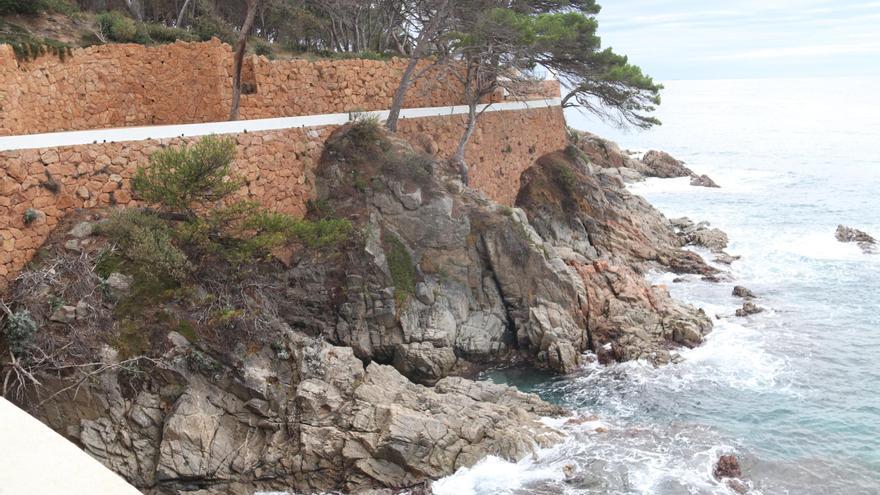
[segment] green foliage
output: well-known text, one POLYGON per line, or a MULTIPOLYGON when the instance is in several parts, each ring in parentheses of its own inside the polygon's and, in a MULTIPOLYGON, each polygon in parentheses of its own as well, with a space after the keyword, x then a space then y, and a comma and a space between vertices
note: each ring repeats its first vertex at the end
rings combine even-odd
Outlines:
POLYGON ((175 331, 185 337, 188 341, 192 343, 196 342, 199 338, 198 334, 194 326, 190 321, 186 320, 182 320, 178 322, 175 331))
POLYGON ((385 243, 387 247, 386 252, 386 258, 393 283, 395 287, 395 298, 399 308, 406 302, 407 298, 415 294, 416 274, 413 260, 407 248, 397 236, 387 231, 384 236, 385 243))
POLYGON ((25 225, 29 225, 39 219, 40 215, 39 211, 32 208, 28 208, 23 215, 23 220, 25 225))
POLYGON ((45 10, 46 6, 44 2, 37 0, 0 0, 0 15, 17 14, 33 15, 45 10))
POLYGON ((20 60, 30 60, 42 55, 51 54, 58 56, 61 60, 65 60, 70 54, 72 49, 68 44, 52 39, 35 37, 27 30, 17 25, 0 20, 0 44, 8 44, 12 47, 16 57, 20 60))
MULTIPOLYGON (((119 255, 134 268, 135 275, 141 272, 153 275, 159 278, 180 281, 185 279, 191 271, 192 267, 185 253, 174 244, 175 233, 168 223, 154 214, 139 209, 126 209, 113 213, 101 226, 101 232, 114 241, 119 249, 119 255)), ((107 276, 114 271, 110 265, 116 265, 117 270, 121 260, 108 259, 99 262, 97 269, 100 274, 107 276)))
POLYGON ((26 309, 11 313, 7 316, 3 330, 3 334, 10 351, 18 357, 26 351, 33 341, 37 330, 37 324, 28 311, 26 309))
POLYGON ((199 41, 199 37, 194 33, 188 30, 175 27, 171 27, 160 23, 143 23, 138 26, 142 33, 146 38, 148 43, 171 43, 177 41, 199 41))
POLYGON ((215 359, 209 355, 197 349, 193 348, 187 357, 187 362, 190 368, 194 371, 200 372, 210 376, 215 376, 222 371, 222 365, 215 359))
POLYGON ((257 40, 253 45, 253 49, 255 54, 260 56, 264 56, 268 58, 273 59, 274 55, 272 44, 261 40, 257 40))
POLYGON ((97 14, 96 21, 100 30, 108 39, 118 42, 134 42, 138 33, 138 25, 133 19, 118 11, 108 11, 97 14))
POLYGON ((155 153, 151 156, 149 167, 138 167, 132 182, 133 190, 143 199, 149 203, 157 204, 164 210, 194 215, 194 207, 222 199, 238 189, 241 184, 240 180, 232 177, 231 165, 235 155, 235 143, 230 139, 220 139, 209 135, 193 145, 166 149, 155 153))
POLYGON ((45 11, 56 12, 70 15, 78 11, 77 7, 66 0, 0 0, 0 15, 16 14, 33 15, 45 11))
POLYGON ((236 42, 236 36, 235 31, 231 24, 216 16, 205 14, 196 18, 192 26, 192 30, 197 39, 203 41, 207 41, 214 37, 216 37, 225 43, 232 45, 236 42))

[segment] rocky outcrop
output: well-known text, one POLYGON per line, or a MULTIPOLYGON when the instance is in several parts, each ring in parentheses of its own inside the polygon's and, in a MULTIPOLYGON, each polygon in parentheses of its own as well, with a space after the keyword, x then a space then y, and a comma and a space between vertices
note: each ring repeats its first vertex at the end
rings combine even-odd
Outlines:
POLYGON ((44 247, 41 259, 14 286, 15 310, 27 310, 38 330, 33 345, 45 353, 34 370, 42 386, 17 388, 20 404, 147 493, 215 494, 281 490, 306 492, 412 488, 493 454, 514 461, 560 439, 560 433, 540 421, 565 411, 514 389, 462 378, 495 366, 526 365, 562 373, 576 370, 589 350, 603 362, 643 359, 659 365, 676 360, 675 347, 697 345, 712 326, 704 312, 671 299, 665 287, 647 284, 642 273, 654 266, 707 276, 716 272, 697 255, 681 248, 686 241, 664 217, 615 178, 569 152, 547 154, 523 174, 515 209, 500 206, 462 185, 454 171, 398 139, 356 124, 334 132, 315 171, 316 192, 308 218, 343 217, 355 227, 351 239, 327 249, 296 242, 275 253, 275 260, 256 260, 243 266, 218 263, 201 267, 186 284, 148 284, 116 262, 94 211, 66 221, 44 247), (64 247, 71 239, 79 243, 77 252, 64 247))
POLYGON ((690 177, 690 185, 704 187, 716 188, 721 187, 706 175, 697 174, 690 169, 682 162, 663 151, 651 150, 644 154, 641 158, 637 158, 638 154, 621 150, 617 144, 585 131, 572 131, 572 145, 587 157, 590 163, 597 167, 597 173, 615 177, 626 183, 642 181, 645 177, 669 178, 690 177))
POLYGON ((839 242, 848 243, 856 243, 865 254, 877 254, 877 241, 871 236, 863 231, 842 225, 839 225, 836 230, 835 237, 839 242))
MULTIPOLYGON (((560 434, 539 422, 540 416, 561 414, 561 409, 508 387, 448 377, 431 389, 412 383, 390 366, 373 363, 365 367, 349 348, 335 346, 286 330, 286 338, 273 346, 243 352, 242 364, 235 369, 213 360, 208 374, 203 361, 212 360, 177 334, 169 339, 178 342, 165 355, 155 357, 135 389, 124 368, 114 368, 76 389, 65 390, 54 401, 35 411, 40 419, 78 443, 85 451, 148 493, 250 494, 255 490, 308 492, 330 490, 356 491, 371 487, 407 488, 451 473, 490 454, 516 460, 560 439, 560 434)), ((107 359, 105 367, 119 362, 107 359)))
POLYGON ((677 234, 681 241, 682 245, 690 245, 704 247, 717 254, 722 254, 729 242, 727 234, 716 228, 710 228, 709 222, 700 222, 696 223, 686 217, 674 219, 670 220, 676 230, 677 234))
POLYGON ((648 167, 649 171, 648 175, 653 177, 664 178, 689 177, 694 177, 696 174, 684 165, 684 163, 676 159, 667 153, 662 151, 650 150, 644 156, 641 161, 648 167))
POLYGON ((593 174, 591 165, 564 153, 555 153, 543 157, 522 176, 517 205, 525 210, 536 231, 578 275, 586 293, 586 311, 592 347, 602 361, 644 359, 657 363, 666 363, 674 357, 668 352, 673 343, 690 346, 696 345, 711 328, 711 323, 702 311, 673 301, 664 287, 649 285, 637 271, 656 263, 676 272, 708 274, 715 273, 697 255, 680 249, 680 241, 667 220, 639 197, 629 194, 620 182, 605 175, 593 174))

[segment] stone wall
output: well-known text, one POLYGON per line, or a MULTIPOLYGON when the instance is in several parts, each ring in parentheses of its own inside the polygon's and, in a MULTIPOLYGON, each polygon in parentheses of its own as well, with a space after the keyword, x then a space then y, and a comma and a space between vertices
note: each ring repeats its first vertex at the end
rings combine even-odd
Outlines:
MULTIPOLYGON (((0 136, 117 127, 226 121, 231 103, 232 48, 215 40, 204 43, 176 43, 152 47, 130 44, 116 44, 77 49, 65 62, 50 54, 28 62, 17 62, 10 46, 0 45, 0 136)), ((382 61, 357 59, 345 60, 270 60, 264 57, 252 56, 246 59, 242 80, 251 88, 242 98, 240 114, 242 119, 251 119, 388 109, 407 60, 398 58, 382 61)), ((408 92, 404 108, 457 105, 461 103, 460 83, 447 72, 435 71, 429 76, 419 78, 408 92)), ((559 96, 557 85, 548 89, 549 96, 559 96)), ((504 97, 497 95, 491 100, 500 101, 504 97)))
MULTIPOLYGON (((130 180, 137 167, 147 164, 149 155, 163 146, 179 144, 190 139, 105 143, 32 150, 0 152, 0 291, 6 286, 32 257, 64 215, 74 209, 123 205, 131 203, 130 180), (38 218, 29 224, 24 221, 29 208, 37 212, 38 218)), ((468 162, 472 165, 471 184, 499 202, 512 204, 519 186, 519 175, 542 154, 565 147, 565 127, 561 107, 490 112, 484 113, 467 151, 468 162)), ((238 150, 235 168, 248 182, 239 193, 275 210, 301 216, 313 191, 313 171, 322 151, 324 142, 334 128, 327 127, 243 133, 236 135, 238 150)), ((450 116, 402 120, 400 133, 410 138, 431 139, 441 156, 446 156, 453 150, 464 125, 464 116, 450 116)))
POLYGON ((227 60, 229 47, 218 42, 196 44, 178 43, 156 47, 146 47, 138 45, 106 45, 74 50, 72 57, 64 61, 48 54, 30 62, 17 62, 9 46, 0 46, 0 111, 0 135, 9 135, 143 125, 152 125, 217 121, 228 118, 227 97, 220 83, 228 78, 227 60))

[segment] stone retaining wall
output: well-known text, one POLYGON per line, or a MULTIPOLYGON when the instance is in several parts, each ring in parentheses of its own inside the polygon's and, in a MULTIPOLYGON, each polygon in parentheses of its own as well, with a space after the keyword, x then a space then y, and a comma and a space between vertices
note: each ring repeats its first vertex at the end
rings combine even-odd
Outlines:
MULTIPOLYGON (((162 146, 179 144, 190 139, 174 139, 113 143, 104 143, 44 149, 0 152, 0 291, 6 286, 32 257, 64 215, 74 209, 127 204, 132 201, 129 182, 137 167, 147 164, 149 155, 162 146), (27 224, 24 215, 30 208, 37 213, 37 219, 27 224)), ((547 107, 528 110, 485 112, 467 150, 472 186, 482 190, 491 198, 508 205, 512 204, 519 186, 519 175, 544 153, 560 149, 565 146, 565 125, 561 107, 547 107)), ((322 151, 324 142, 334 128, 328 126, 237 134, 238 152, 234 167, 248 182, 239 193, 273 209, 299 216, 303 214, 314 187, 313 171, 322 151)), ((433 142, 440 156, 449 156, 464 126, 464 116, 455 116, 408 119, 401 121, 400 134, 433 142)))
MULTIPOLYGON (((32 61, 18 62, 9 46, 0 44, 0 136, 119 127, 212 122, 227 120, 231 104, 232 48, 216 39, 205 43, 177 43, 151 47, 132 44, 113 44, 74 50, 72 56, 63 61, 51 54, 32 61)), ((343 60, 272 60, 252 55, 245 60, 243 80, 251 90, 242 97, 240 115, 242 119, 253 119, 388 109, 407 61, 399 58, 381 61, 359 59, 343 60)), ((431 75, 417 79, 408 93, 404 108, 458 105, 462 102, 460 84, 448 73, 434 71, 431 75)), ((550 82, 541 86, 547 96, 558 96, 558 83, 550 82)), ((489 100, 499 101, 504 98, 499 94, 489 100)))

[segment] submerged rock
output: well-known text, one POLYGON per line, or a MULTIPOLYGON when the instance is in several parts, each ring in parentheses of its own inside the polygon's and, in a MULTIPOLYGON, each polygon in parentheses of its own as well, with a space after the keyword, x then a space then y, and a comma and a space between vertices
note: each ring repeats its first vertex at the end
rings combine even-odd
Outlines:
POLYGON ((737 285, 733 288, 732 295, 741 298, 752 299, 756 297, 753 292, 746 288, 747 287, 737 285))
POLYGON ((711 178, 704 174, 699 176, 694 174, 690 181, 690 185, 693 186, 705 187, 714 188, 720 188, 720 186, 716 183, 711 178))
POLYGON ((752 301, 748 300, 749 301, 744 302, 741 308, 737 309, 735 313, 737 317, 743 317, 752 315, 760 313, 766 310, 765 309, 756 305, 752 301))
POLYGON ((731 478, 739 478, 743 475, 737 458, 733 455, 723 455, 719 457, 713 470, 713 474, 716 479, 731 478))
POLYGON ((855 242, 862 250, 866 254, 877 254, 877 241, 871 236, 863 231, 842 225, 838 225, 835 234, 835 238, 839 241, 845 243, 855 242))

